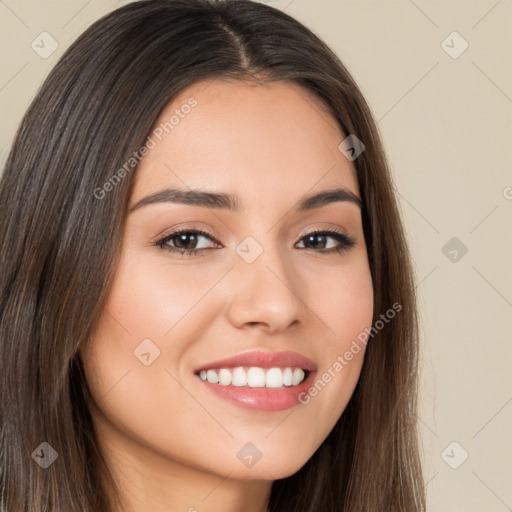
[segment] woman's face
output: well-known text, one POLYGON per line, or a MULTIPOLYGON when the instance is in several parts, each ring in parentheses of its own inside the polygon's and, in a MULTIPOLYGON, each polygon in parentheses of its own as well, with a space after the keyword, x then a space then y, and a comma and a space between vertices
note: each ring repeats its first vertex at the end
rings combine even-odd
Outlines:
POLYGON ((268 85, 214 81, 196 83, 176 97, 161 114, 136 174, 119 264, 95 335, 81 352, 92 397, 91 411, 101 438, 113 453, 144 468, 155 467, 155 478, 168 470, 179 476, 193 470, 245 480, 271 480, 291 475, 304 465, 331 431, 349 401, 363 365, 364 345, 353 348, 358 335, 372 324, 373 292, 359 206, 350 196, 360 197, 353 163, 337 148, 345 137, 313 97, 299 86, 278 82, 268 85), (304 200, 335 188, 347 192, 308 203, 304 200), (315 393, 305 394, 319 380, 315 393), (236 198, 231 205, 223 194, 236 198))

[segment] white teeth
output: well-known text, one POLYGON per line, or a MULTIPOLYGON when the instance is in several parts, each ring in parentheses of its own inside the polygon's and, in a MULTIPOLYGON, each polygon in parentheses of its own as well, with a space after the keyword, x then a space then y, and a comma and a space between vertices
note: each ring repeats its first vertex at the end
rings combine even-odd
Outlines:
POLYGON ((218 383, 219 381, 219 377, 216 371, 214 370, 208 370, 206 374, 206 378, 208 382, 213 383, 218 383))
POLYGON ((267 371, 266 376, 266 382, 265 380, 266 387, 273 388, 278 388, 283 387, 283 380, 284 382, 283 373, 279 368, 272 368, 267 371))
POLYGON ((295 368, 293 372, 293 376, 292 383, 293 385, 297 385, 304 380, 304 377, 305 375, 303 370, 299 368, 295 368))
POLYGON ((247 372, 247 381, 249 387, 265 387, 265 372, 262 368, 256 367, 251 367, 247 372))
POLYGON ((236 386, 247 386, 253 388, 259 388, 263 387, 272 388, 279 388, 299 385, 305 378, 305 372, 300 368, 293 368, 289 367, 264 369, 259 367, 251 367, 247 368, 239 367, 230 369, 222 368, 218 370, 202 370, 199 374, 200 378, 208 382, 225 386, 231 385, 236 386))
POLYGON ((219 384, 224 386, 227 385, 231 384, 232 378, 231 372, 229 370, 225 369, 220 369, 219 374, 219 384))
POLYGON ((237 386, 246 386, 247 384, 247 376, 245 371, 242 367, 238 367, 233 370, 232 383, 232 385, 237 386))
POLYGON ((286 386, 291 386, 293 383, 293 372, 291 368, 288 367, 284 370, 283 375, 283 384, 286 386))

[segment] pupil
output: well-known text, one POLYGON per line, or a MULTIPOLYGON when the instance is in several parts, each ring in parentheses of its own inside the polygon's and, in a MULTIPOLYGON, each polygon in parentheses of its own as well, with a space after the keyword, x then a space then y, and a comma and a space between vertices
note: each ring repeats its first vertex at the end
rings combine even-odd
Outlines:
POLYGON ((182 246, 185 246, 180 248, 188 248, 186 242, 187 238, 191 238, 192 240, 192 244, 195 240, 197 235, 193 234, 182 234, 177 236, 179 241, 178 246, 184 245, 182 246))
POLYGON ((314 247, 318 245, 319 244, 315 244, 314 241, 316 239, 320 239, 320 245, 324 246, 326 237, 325 235, 317 234, 312 234, 314 235, 309 235, 307 239, 308 240, 308 244, 313 241, 313 242, 311 245, 314 247))

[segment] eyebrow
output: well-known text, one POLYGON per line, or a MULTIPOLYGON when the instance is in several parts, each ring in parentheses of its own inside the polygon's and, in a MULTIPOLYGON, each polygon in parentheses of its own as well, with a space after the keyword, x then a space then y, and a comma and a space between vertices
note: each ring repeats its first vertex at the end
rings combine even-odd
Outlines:
MULTIPOLYGON (((145 206, 153 204, 169 202, 218 209, 225 209, 239 213, 244 210, 237 195, 226 193, 209 192, 198 190, 182 190, 174 188, 168 188, 149 195, 140 200, 129 209, 131 213, 145 206)), ((352 192, 343 188, 334 188, 303 198, 293 209, 294 213, 298 213, 321 207, 334 202, 348 202, 356 204, 360 209, 362 205, 361 199, 352 192)))

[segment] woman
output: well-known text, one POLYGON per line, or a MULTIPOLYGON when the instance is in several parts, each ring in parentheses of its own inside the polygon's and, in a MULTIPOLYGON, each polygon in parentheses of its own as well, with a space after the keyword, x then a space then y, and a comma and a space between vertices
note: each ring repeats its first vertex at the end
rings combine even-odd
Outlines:
POLYGON ((126 5, 95 23, 70 47, 47 78, 21 123, 0 184, 2 273, 0 279, 1 441, 1 510, 102 511, 414 511, 425 510, 416 434, 417 319, 411 265, 389 173, 376 126, 361 92, 338 58, 308 29, 281 11, 246 0, 147 0, 126 5))

